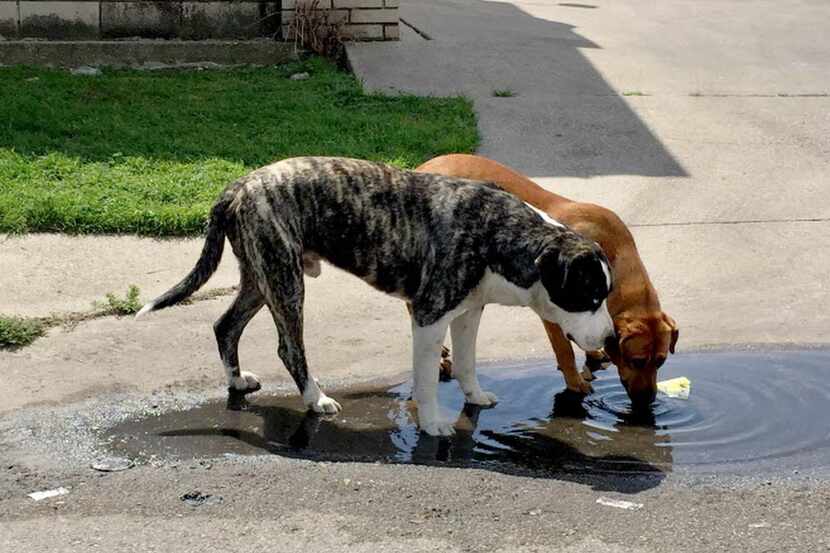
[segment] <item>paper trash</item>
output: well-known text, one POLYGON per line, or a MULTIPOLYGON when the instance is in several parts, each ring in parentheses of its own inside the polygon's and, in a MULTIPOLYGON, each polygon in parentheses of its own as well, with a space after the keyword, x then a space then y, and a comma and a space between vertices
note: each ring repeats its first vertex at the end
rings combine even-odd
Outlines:
POLYGON ((643 508, 643 504, 637 503, 621 500, 617 500, 604 497, 601 497, 596 500, 596 503, 603 505, 617 508, 627 510, 638 510, 643 508))
POLYGON ((685 399, 689 398, 691 384, 688 378, 684 377, 679 377, 663 381, 657 382, 657 389, 661 392, 672 398, 685 399))
POLYGON ((45 491, 35 492, 28 494, 29 497, 36 501, 38 501, 49 498, 62 495, 68 494, 69 492, 66 488, 62 487, 58 487, 60 488, 45 491))

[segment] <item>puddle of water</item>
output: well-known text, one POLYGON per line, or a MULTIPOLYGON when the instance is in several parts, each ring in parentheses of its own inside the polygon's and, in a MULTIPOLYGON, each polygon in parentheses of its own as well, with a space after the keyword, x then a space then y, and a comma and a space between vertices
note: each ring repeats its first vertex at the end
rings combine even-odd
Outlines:
POLYGON ((224 401, 214 401, 190 410, 125 422, 109 430, 112 447, 119 455, 145 459, 152 455, 167 458, 217 457, 226 454, 274 454, 331 461, 369 461, 509 467, 545 471, 662 473, 681 467, 694 471, 727 470, 765 461, 781 468, 830 463, 830 426, 826 418, 830 397, 830 349, 777 352, 713 352, 676 355, 661 371, 660 379, 686 375, 693 382, 689 400, 659 397, 649 416, 632 414, 628 399, 613 369, 598 374, 594 394, 583 399, 564 390, 564 380, 549 360, 485 365, 478 369, 483 388, 498 394, 500 402, 495 408, 482 410, 465 404, 455 381, 439 385, 440 405, 457 415, 457 434, 450 438, 435 438, 418 433, 409 382, 388 388, 339 391, 332 394, 344 406, 340 416, 326 418, 304 412, 299 397, 254 396, 249 410, 238 412, 226 411, 224 401))

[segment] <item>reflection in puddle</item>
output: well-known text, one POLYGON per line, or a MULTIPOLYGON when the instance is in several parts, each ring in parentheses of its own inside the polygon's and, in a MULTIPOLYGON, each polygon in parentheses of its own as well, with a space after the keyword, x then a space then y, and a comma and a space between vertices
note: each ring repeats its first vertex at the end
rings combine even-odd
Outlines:
POLYGON ((465 404, 456 382, 442 384, 439 389, 441 406, 457 414, 456 436, 438 439, 418 433, 409 383, 381 389, 347 390, 333 393, 344 409, 337 417, 322 417, 304 412, 299 397, 254 396, 247 411, 226 411, 224 401, 214 401, 190 410, 125 422, 109 431, 113 449, 132 457, 147 458, 152 455, 170 458, 212 457, 227 454, 259 454, 268 452, 295 457, 337 461, 377 461, 407 463, 466 465, 529 469, 535 471, 664 473, 679 465, 692 466, 721 465, 792 456, 800 452, 821 450, 830 446, 830 427, 822 423, 830 392, 823 378, 830 361, 830 351, 812 351, 769 353, 756 352, 687 354, 675 356, 661 374, 661 379, 684 375, 693 381, 689 400, 660 397, 649 415, 634 414, 613 370, 601 375, 594 385, 596 392, 585 399, 565 391, 562 378, 549 361, 493 364, 479 369, 482 386, 498 395, 501 402, 494 408, 484 410, 465 404))

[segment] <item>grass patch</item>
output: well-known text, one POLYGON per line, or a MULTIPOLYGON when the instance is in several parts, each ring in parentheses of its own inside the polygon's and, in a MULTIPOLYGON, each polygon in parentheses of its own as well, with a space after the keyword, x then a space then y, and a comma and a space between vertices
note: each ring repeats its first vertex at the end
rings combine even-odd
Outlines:
POLYGON ((316 59, 270 68, 211 71, 140 72, 107 70, 99 77, 79 77, 63 71, 23 67, 0 68, 0 232, 134 233, 148 235, 192 235, 202 232, 209 208, 225 185, 249 171, 278 159, 300 155, 346 156, 388 162, 409 169, 438 154, 474 151, 479 141, 471 102, 462 98, 389 97, 364 93, 355 78, 322 59, 316 59), (290 74, 309 71, 311 79, 291 82, 290 74))
MULTIPOLYGON (((113 316, 128 316, 137 313, 143 305, 139 298, 140 291, 137 286, 131 285, 128 290, 126 296, 122 298, 112 293, 107 293, 103 302, 93 302, 93 309, 89 311, 75 312, 53 313, 49 316, 28 318, 13 316, 6 316, 0 315, 0 350, 7 349, 16 349, 29 345, 44 335, 49 328, 62 326, 66 329, 72 329, 82 323, 99 318, 113 316)), ((197 292, 179 304, 185 305, 208 300, 235 293, 238 288, 234 287, 215 288, 197 292)))
POLYGON ((113 315, 120 316, 136 314, 140 310, 143 305, 139 299, 140 291, 136 285, 130 285, 125 297, 121 298, 112 293, 106 294, 106 302, 98 304, 100 316, 113 315))
POLYGON ((0 315, 0 349, 13 349, 29 345, 38 338, 44 335, 48 326, 41 319, 33 318, 12 317, 0 315))
POLYGON ((513 90, 509 89, 495 89, 492 93, 493 97, 506 98, 517 96, 513 90))

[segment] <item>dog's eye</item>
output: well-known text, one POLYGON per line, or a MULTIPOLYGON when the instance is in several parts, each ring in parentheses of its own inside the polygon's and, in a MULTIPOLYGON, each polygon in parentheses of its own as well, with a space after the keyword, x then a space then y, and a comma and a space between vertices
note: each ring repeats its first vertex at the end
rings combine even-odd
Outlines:
POLYGON ((665 357, 657 357, 655 361, 655 368, 658 369, 665 363, 666 359, 665 357))
POLYGON ((648 360, 644 358, 634 358, 630 361, 635 368, 640 370, 645 369, 648 360))

